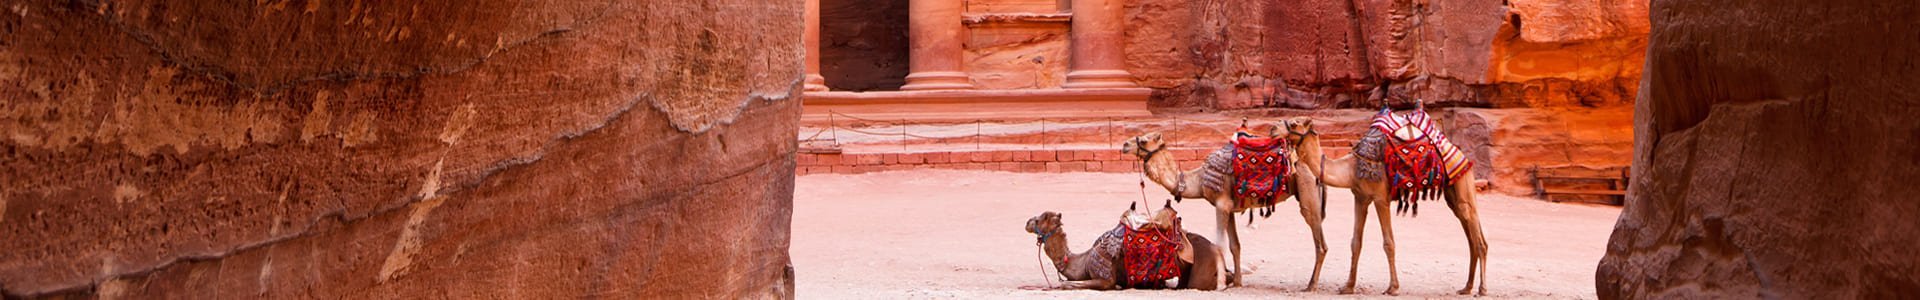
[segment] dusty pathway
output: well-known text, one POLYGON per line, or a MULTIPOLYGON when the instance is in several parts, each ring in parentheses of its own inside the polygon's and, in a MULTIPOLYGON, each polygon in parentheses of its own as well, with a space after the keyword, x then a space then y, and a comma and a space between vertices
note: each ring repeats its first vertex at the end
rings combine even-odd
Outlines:
MULTIPOLYGON (((1183 291, 1042 291, 1042 270, 1031 235, 1022 230, 1025 220, 1044 211, 1062 212, 1072 250, 1084 250, 1097 233, 1111 228, 1130 201, 1140 201, 1137 176, 1132 174, 1080 173, 1057 174, 930 170, 849 175, 808 175, 797 178, 791 251, 798 278, 797 295, 805 299, 1016 298, 1257 298, 1286 297, 1333 298, 1348 276, 1354 204, 1347 190, 1331 189, 1326 226, 1330 250, 1318 292, 1302 292, 1312 268, 1312 243, 1295 201, 1284 202, 1271 218, 1255 220, 1257 228, 1248 230, 1242 217, 1243 255, 1249 265, 1248 286, 1221 292, 1183 291)), ((1480 199, 1480 211, 1489 240, 1489 295, 1499 298, 1594 298, 1593 272, 1618 212, 1618 208, 1556 204, 1522 198, 1488 195, 1480 199)), ((1394 217, 1403 296, 1418 298, 1449 297, 1465 283, 1467 248, 1459 223, 1435 201, 1418 218, 1394 217)), ((1358 280, 1364 296, 1377 296, 1389 282, 1385 259, 1380 247, 1377 220, 1370 220, 1358 280)), ((1211 209, 1202 199, 1174 205, 1183 213, 1187 229, 1214 237, 1211 209)), ((1163 190, 1147 183, 1154 206, 1169 198, 1163 190)))

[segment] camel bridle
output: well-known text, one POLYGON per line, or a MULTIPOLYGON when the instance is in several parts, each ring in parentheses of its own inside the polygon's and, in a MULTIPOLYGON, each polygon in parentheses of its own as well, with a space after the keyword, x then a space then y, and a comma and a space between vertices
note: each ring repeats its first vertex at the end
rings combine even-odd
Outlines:
POLYGON ((1059 233, 1063 230, 1056 225, 1052 230, 1048 230, 1047 232, 1040 233, 1036 233, 1036 245, 1040 245, 1044 244, 1045 240, 1050 238, 1059 233))

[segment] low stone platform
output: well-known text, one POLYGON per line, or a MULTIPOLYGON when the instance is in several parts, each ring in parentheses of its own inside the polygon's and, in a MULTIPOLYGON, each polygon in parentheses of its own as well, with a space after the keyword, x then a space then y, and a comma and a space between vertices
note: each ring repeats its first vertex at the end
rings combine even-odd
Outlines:
POLYGON ((1088 88, 1082 89, 964 90, 937 90, 870 92, 848 92, 834 91, 805 93, 802 122, 808 123, 828 122, 830 113, 836 113, 883 120, 902 120, 912 122, 937 122, 1053 118, 1136 118, 1151 117, 1146 104, 1153 90, 1145 88, 1088 88))

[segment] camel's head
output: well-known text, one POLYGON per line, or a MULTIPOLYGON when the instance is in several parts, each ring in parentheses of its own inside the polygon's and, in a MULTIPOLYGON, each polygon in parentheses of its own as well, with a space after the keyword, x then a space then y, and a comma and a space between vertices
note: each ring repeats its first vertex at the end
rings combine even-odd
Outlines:
POLYGON ((1145 160, 1166 147, 1166 143, 1158 132, 1152 132, 1126 140, 1122 145, 1121 152, 1132 155, 1145 160))
POLYGON ((1281 121, 1281 126, 1285 128, 1286 132, 1286 136, 1289 142, 1299 142, 1308 136, 1318 134, 1313 127, 1311 118, 1302 116, 1288 119, 1281 121))
POLYGON ((1313 126, 1311 118, 1302 116, 1281 121, 1281 126, 1285 128, 1287 142, 1292 146, 1300 161, 1305 163, 1313 174, 1317 176, 1323 174, 1321 170, 1323 158, 1323 153, 1319 144, 1318 135, 1313 126))
POLYGON ((1062 225, 1060 213, 1048 211, 1044 212, 1040 215, 1029 219, 1026 224, 1025 230, 1036 235, 1036 243, 1042 243, 1054 236, 1060 234, 1062 225))

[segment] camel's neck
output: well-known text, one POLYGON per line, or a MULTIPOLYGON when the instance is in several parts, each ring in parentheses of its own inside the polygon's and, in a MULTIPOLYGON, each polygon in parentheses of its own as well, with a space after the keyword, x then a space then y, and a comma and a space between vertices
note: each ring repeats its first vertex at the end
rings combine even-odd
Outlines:
POLYGON ((1314 175, 1319 176, 1324 173, 1323 159, 1323 154, 1318 135, 1316 134, 1305 134, 1302 138, 1296 141, 1292 141, 1294 149, 1293 150, 1299 161, 1305 164, 1314 175))
POLYGON ((1050 260, 1062 276, 1073 277, 1067 271, 1067 258, 1070 254, 1067 245, 1066 234, 1062 231, 1057 231, 1056 233, 1046 238, 1043 243, 1042 248, 1045 254, 1050 260))
POLYGON ((1149 155, 1145 162, 1145 173, 1149 178, 1165 188, 1172 194, 1184 198, 1202 198, 1206 197, 1200 194, 1194 186, 1187 186, 1183 191, 1180 183, 1186 179, 1186 172, 1180 170, 1176 159, 1170 151, 1163 149, 1149 155))

